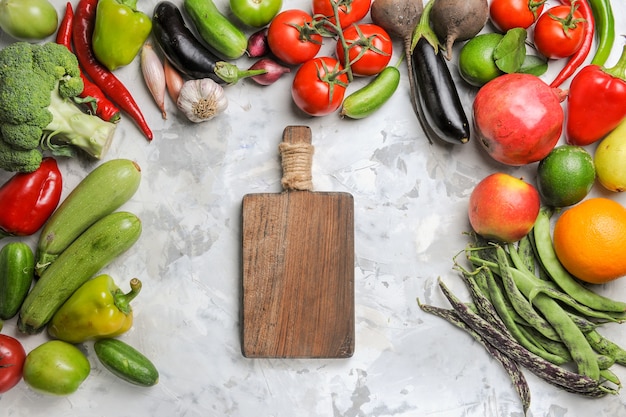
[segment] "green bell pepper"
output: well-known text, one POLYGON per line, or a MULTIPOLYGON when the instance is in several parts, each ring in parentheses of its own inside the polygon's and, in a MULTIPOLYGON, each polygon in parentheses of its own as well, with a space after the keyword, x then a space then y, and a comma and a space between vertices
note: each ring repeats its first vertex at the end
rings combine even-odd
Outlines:
POLYGON ((127 294, 120 290, 109 275, 103 274, 89 280, 76 290, 54 315, 48 326, 48 332, 51 337, 71 343, 81 343, 87 340, 94 340, 113 337, 123 334, 131 328, 133 321, 133 314, 130 303, 139 293, 142 285, 140 280, 136 278, 130 280, 130 290, 127 294))
POLYGON ((134 59, 151 32, 152 22, 150 17, 136 8, 137 0, 98 0, 92 42, 92 48, 95 56, 99 62, 112 71, 128 64, 134 59))

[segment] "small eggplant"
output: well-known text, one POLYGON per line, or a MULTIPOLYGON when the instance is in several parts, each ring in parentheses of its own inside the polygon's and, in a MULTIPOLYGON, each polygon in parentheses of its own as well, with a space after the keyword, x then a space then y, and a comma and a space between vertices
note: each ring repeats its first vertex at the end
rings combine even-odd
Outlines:
POLYGON ((209 78, 220 84, 233 84, 243 78, 262 74, 262 71, 248 71, 239 69, 236 65, 220 59, 200 42, 186 24, 179 8, 169 0, 164 0, 157 4, 153 13, 153 36, 165 56, 177 70, 191 78, 196 79, 209 78))
POLYGON ((413 74, 417 88, 417 92, 414 105, 417 110, 419 120, 430 141, 434 138, 449 143, 456 144, 469 142, 470 136, 470 126, 455 85, 441 49, 437 53, 427 39, 422 36, 417 43, 411 55, 413 74))

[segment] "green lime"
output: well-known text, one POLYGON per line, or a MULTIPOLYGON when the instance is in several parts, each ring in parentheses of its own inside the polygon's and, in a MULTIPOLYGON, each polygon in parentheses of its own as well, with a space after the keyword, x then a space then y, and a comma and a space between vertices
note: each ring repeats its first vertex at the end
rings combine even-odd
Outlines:
POLYGON ((459 72, 461 77, 467 82, 473 86, 480 87, 489 81, 505 73, 497 67, 493 56, 494 51, 504 35, 497 33, 485 33, 474 37, 464 44, 459 54, 459 72))
POLYGON ((596 174, 592 156, 583 147, 571 145, 562 145, 553 149, 544 159, 539 162, 537 173, 537 187, 544 203, 553 207, 564 207, 573 205, 584 199, 590 191, 594 183, 596 174))

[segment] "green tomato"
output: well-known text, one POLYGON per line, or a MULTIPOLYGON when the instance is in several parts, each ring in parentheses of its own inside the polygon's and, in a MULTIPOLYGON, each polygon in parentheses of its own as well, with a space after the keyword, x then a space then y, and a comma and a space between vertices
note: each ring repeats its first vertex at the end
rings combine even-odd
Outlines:
POLYGON ((23 379, 34 390, 43 393, 57 395, 67 395, 75 392, 90 373, 90 364, 84 353, 72 344, 58 340, 52 340, 44 343, 27 354, 23 369, 23 379))
POLYGON ((258 28, 266 26, 278 13, 281 9, 282 5, 282 0, 230 0, 230 7, 234 15, 243 23, 252 27, 258 28))
POLYGON ((47 0, 0 0, 0 29, 16 39, 27 41, 34 41, 41 40, 53 34, 57 30, 58 20, 58 13, 54 6, 47 0))

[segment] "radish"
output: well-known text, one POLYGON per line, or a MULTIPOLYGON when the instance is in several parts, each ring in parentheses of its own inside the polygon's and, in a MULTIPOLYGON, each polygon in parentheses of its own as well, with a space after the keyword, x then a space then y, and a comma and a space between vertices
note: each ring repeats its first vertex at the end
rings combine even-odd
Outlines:
POLYGON ((566 98, 564 92, 557 88, 553 88, 536 76, 529 74, 514 73, 502 75, 490 81, 479 90, 473 103, 474 125, 479 141, 490 156, 497 161, 507 165, 520 166, 541 160, 555 147, 561 135, 564 118, 564 113, 560 103, 566 98))

